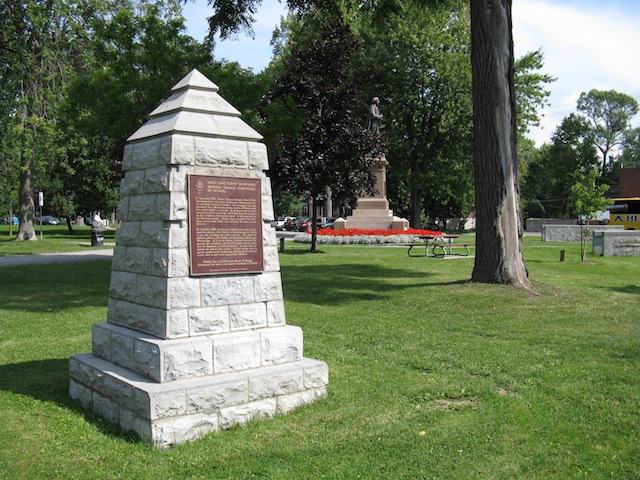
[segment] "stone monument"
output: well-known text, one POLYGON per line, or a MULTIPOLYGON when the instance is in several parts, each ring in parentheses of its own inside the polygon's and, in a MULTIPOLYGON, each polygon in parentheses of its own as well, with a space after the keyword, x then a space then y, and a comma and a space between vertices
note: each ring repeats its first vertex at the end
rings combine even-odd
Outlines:
POLYGON ((262 137, 239 118, 241 114, 217 93, 218 87, 195 69, 174 86, 172 95, 150 114, 150 120, 129 138, 122 163, 126 174, 121 187, 122 198, 112 269, 106 322, 94 324, 92 331, 92 353, 74 355, 70 360, 70 398, 126 432, 133 432, 159 448, 188 441, 250 419, 284 413, 327 394, 328 370, 325 362, 304 358, 302 329, 286 324, 275 231, 266 220, 274 218, 266 148, 260 141, 262 137))
MULTIPOLYGON (((370 169, 376 180, 375 186, 376 190, 374 194, 358 198, 356 207, 346 219, 340 218, 334 222, 334 230, 341 230, 347 228, 405 230, 409 228, 409 221, 393 215, 393 211, 389 209, 386 190, 386 168, 389 164, 384 154, 377 158, 375 164, 370 169)), ((374 97, 369 108, 367 129, 376 135, 380 134, 380 123, 383 117, 379 109, 379 97, 374 97)))

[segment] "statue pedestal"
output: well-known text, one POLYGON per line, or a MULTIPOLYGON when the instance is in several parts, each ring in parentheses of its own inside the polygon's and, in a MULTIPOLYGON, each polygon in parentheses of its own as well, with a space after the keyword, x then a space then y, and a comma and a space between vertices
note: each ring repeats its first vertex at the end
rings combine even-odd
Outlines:
POLYGON ((409 228, 409 221, 393 215, 393 211, 389 209, 389 203, 386 196, 386 169, 388 162, 383 154, 378 160, 377 164, 371 169, 376 178, 376 183, 377 191, 371 196, 363 197, 358 199, 356 208, 353 210, 352 215, 344 219, 337 219, 334 223, 334 229, 338 231, 346 228, 369 229, 381 230, 379 229, 405 230, 409 228))

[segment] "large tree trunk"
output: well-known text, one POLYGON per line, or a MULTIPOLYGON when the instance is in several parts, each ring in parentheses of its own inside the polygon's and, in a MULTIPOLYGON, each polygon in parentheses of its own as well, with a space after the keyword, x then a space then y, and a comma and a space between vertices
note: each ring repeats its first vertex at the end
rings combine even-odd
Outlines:
POLYGON ((35 219, 34 214, 35 208, 33 198, 33 161, 27 160, 20 175, 19 208, 19 226, 16 241, 31 240, 37 240, 34 224, 35 219))
POLYGON ((471 0, 474 145, 475 180, 477 225, 476 236, 476 254, 472 282, 510 284, 527 289, 531 288, 522 254, 522 223, 517 172, 515 103, 513 76, 514 66, 511 13, 511 0, 471 0))

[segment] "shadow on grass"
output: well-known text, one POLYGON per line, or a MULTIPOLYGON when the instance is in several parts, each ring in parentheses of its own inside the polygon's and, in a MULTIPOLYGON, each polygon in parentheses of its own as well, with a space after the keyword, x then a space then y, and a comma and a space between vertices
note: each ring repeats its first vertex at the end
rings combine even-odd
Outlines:
POLYGON ((46 401, 71 407, 73 405, 68 395, 68 388, 69 382, 68 377, 69 359, 48 359, 31 361, 20 363, 0 365, 0 389, 22 395, 26 395, 38 400, 46 401))
POLYGON ((3 310, 38 312, 54 312, 81 307, 87 307, 106 306, 107 302, 111 268, 111 260, 104 260, 78 263, 47 265, 35 265, 3 268, 0 277, 0 304, 3 310))
POLYGON ((378 300, 392 295, 398 291, 410 288, 423 287, 437 287, 467 283, 467 280, 440 282, 437 274, 397 268, 358 264, 342 264, 326 266, 282 266, 281 271, 287 300, 310 303, 318 305, 336 305, 365 300, 366 301, 378 300))
POLYGON ((63 408, 76 412, 88 422, 94 425, 105 435, 122 438, 131 442, 137 442, 141 440, 130 432, 121 432, 117 427, 106 422, 97 416, 84 410, 69 398, 69 359, 64 359, 51 359, 30 361, 21 363, 0 365, 0 390, 32 398, 36 400, 53 403, 63 408))
POLYGON ((619 287, 611 287, 610 290, 614 292, 629 294, 631 294, 640 295, 640 286, 638 285, 627 285, 629 286, 619 287))

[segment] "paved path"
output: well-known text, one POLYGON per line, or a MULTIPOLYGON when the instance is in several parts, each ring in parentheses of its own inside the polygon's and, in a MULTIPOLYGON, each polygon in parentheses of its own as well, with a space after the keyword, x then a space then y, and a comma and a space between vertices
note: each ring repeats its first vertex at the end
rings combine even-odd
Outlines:
POLYGON ((0 256, 0 267, 7 267, 23 265, 50 264, 78 262, 99 260, 104 259, 110 259, 113 255, 113 249, 93 249, 91 250, 72 252, 22 255, 0 256))

